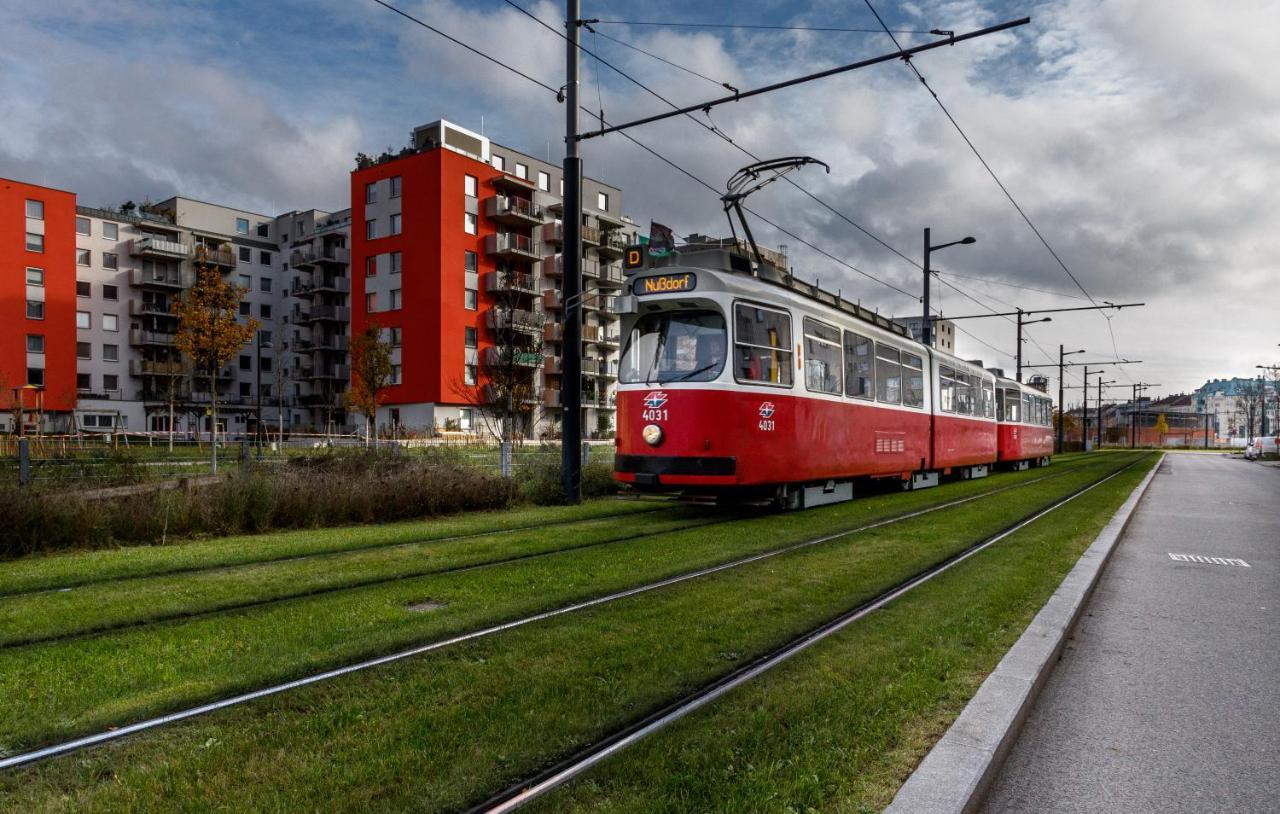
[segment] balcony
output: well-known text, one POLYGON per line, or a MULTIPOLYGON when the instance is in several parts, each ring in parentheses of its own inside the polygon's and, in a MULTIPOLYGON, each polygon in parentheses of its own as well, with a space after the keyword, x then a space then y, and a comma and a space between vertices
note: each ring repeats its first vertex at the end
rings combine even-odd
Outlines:
POLYGON ((181 273, 176 270, 169 272, 148 271, 141 269, 132 269, 130 273, 130 286, 138 288, 158 288, 173 291, 179 291, 184 287, 181 273))
POLYGON ((179 361, 161 361, 139 360, 129 360, 128 368, 130 376, 182 376, 188 372, 184 365, 179 361))
POLYGON ((186 259, 192 256, 192 249, 190 245, 156 236, 147 236, 129 240, 129 255, 137 257, 148 257, 170 259, 186 259))
POLYGON ((601 330, 594 342, 603 347, 615 349, 620 346, 620 336, 615 333, 609 332, 605 330, 601 330))
POLYGON ((533 335, 543 330, 546 319, 544 315, 529 311, 517 309, 509 310, 499 310, 495 309, 487 312, 487 324, 491 330, 512 330, 533 335))
POLYGON ((348 265, 350 261, 350 251, 347 247, 327 245, 320 247, 305 245, 294 249, 289 255, 289 265, 297 269, 313 268, 321 263, 341 265, 348 265))
POLYGON ((315 367, 309 378, 316 379, 332 379, 344 381, 350 379, 350 368, 346 365, 321 365, 315 367))
POLYGON ((338 335, 317 338, 312 340, 310 344, 312 349, 321 351, 338 352, 347 352, 349 349, 349 337, 338 335))
POLYGON ((485 214, 492 221, 505 225, 520 227, 541 224, 544 219, 544 211, 542 207, 527 199, 503 195, 499 195, 485 200, 485 214))
POLYGON ((597 228, 583 225, 581 228, 582 241, 584 245, 593 246, 599 246, 602 239, 601 231, 597 228))
POLYGON ((547 323, 544 327, 543 332, 544 342, 560 342, 563 338, 563 325, 560 323, 547 323))
POLYGON ((132 316, 174 316, 171 310, 171 301, 145 298, 140 300, 130 299, 128 305, 128 313, 132 316))
POLYGON ((334 293, 349 294, 351 290, 351 280, 346 277, 330 277, 328 278, 314 281, 311 287, 312 293, 334 293))
POLYGON ((543 393, 543 406, 551 408, 561 408, 560 391, 555 389, 546 389, 543 393))
POLYGON ((561 291, 554 289, 550 289, 543 292, 542 296, 543 308, 547 311, 558 311, 563 309, 563 295, 561 291))
POLYGON ((543 225, 540 231, 540 237, 542 242, 552 244, 558 246, 563 242, 563 227, 561 222, 558 221, 553 223, 547 223, 543 225))
POLYGON ((603 233, 596 250, 599 256, 611 260, 619 259, 624 256, 628 242, 625 235, 616 231, 610 230, 603 233))
POLYGON ((296 311, 300 316, 299 322, 315 322, 321 321, 350 322, 350 308, 345 306, 315 305, 308 312, 296 311))
POLYGON ((591 310, 599 313, 611 315, 615 313, 615 305, 613 297, 607 296, 596 295, 584 297, 584 306, 587 310, 591 310))
POLYGON ((599 273, 595 278, 604 287, 620 287, 624 285, 625 277, 622 270, 616 266, 610 265, 601 266, 599 273))
POLYGON ((498 271, 487 273, 486 278, 486 291, 493 293, 518 293, 534 295, 538 294, 538 282, 534 275, 521 272, 506 272, 498 271))
POLYGON ((485 250, 487 255, 514 260, 537 260, 541 258, 540 245, 527 236, 509 233, 501 233, 485 236, 485 250))
POLYGON ((215 268, 226 269, 235 268, 237 260, 234 253, 229 249, 214 249, 199 245, 195 247, 193 256, 197 265, 202 262, 206 265, 215 268))
MULTIPOLYGON (((564 273, 563 268, 563 254, 556 254, 552 257, 547 257, 543 263, 543 274, 549 277, 562 277, 564 273)), ((599 261, 583 257, 582 264, 583 277, 589 279, 598 279, 601 274, 599 261)))
POLYGON ((135 347, 152 346, 173 347, 175 334, 137 329, 130 329, 129 334, 129 344, 135 347))
POLYGON ((490 347, 485 349, 484 359, 487 366, 494 368, 504 368, 509 366, 522 367, 532 369, 536 369, 543 366, 544 358, 541 353, 514 350, 507 348, 490 347))
POLYGON ((558 356, 544 356, 543 372, 548 375, 560 375, 562 372, 562 359, 558 356))

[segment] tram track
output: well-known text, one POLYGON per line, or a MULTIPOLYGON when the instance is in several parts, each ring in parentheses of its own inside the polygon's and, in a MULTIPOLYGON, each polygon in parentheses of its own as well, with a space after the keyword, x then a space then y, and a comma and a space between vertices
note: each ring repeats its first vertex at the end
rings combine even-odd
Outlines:
MULTIPOLYGON (((50 758, 67 754, 142 732, 332 679, 389 664, 586 609, 596 607, 844 538, 863 532, 989 498, 1024 486, 1087 469, 1085 464, 954 500, 944 502, 723 562, 687 571, 657 580, 450 636, 431 642, 237 694, 215 701, 197 705, 1 758, 0 769, 17 768, 50 758)), ((1101 466, 1110 462, 1093 461, 1090 465, 1101 466)), ((1108 477, 1124 470, 1118 469, 1108 477)))
POLYGON ((952 554, 874 597, 829 619, 777 648, 695 690, 584 748, 567 758, 523 781, 507 788, 467 810, 465 814, 503 814, 516 810, 578 777, 597 765, 800 654, 969 559, 1141 463, 1146 456, 1140 456, 1117 469, 1011 524, 1003 529, 952 554))
MULTIPOLYGON (((714 519, 696 519, 691 522, 649 531, 643 531, 577 544, 441 568, 418 569, 319 586, 261 598, 214 603, 204 607, 178 610, 141 619, 125 619, 114 622, 104 621, 62 633, 5 637, 0 633, 0 651, 106 635, 177 622, 191 621, 221 614, 272 607, 276 605, 424 577, 446 576, 525 562, 701 528, 705 528, 750 518, 753 512, 739 510, 726 517, 714 519)), ((1094 461, 1064 466, 1044 475, 981 493, 985 496, 1066 475, 1083 467, 1099 463, 1094 461)), ((483 534, 468 535, 375 547, 379 551, 453 540, 476 539, 495 535, 483 534)), ((279 560, 254 565, 275 565, 322 557, 330 558, 353 553, 349 550, 279 560)), ((563 527, 579 526, 587 522, 628 519, 633 515, 625 514, 568 522, 563 527)), ((532 527, 540 530, 554 528, 555 524, 544 524, 532 527)), ((637 512, 640 517, 650 516, 654 512, 637 512)))

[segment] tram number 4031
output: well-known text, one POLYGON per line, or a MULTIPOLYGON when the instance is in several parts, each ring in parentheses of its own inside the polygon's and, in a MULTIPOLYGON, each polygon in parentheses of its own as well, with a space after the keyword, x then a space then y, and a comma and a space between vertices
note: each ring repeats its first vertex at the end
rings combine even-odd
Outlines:
POLYGON ((643 420, 650 422, 655 422, 666 421, 668 418, 668 410, 664 408, 650 408, 642 411, 641 415, 643 420))
POLYGON ((773 418, 775 411, 775 406, 772 402, 766 401, 761 404, 758 410, 759 419, 757 428, 761 431, 771 432, 775 430, 776 424, 773 418))

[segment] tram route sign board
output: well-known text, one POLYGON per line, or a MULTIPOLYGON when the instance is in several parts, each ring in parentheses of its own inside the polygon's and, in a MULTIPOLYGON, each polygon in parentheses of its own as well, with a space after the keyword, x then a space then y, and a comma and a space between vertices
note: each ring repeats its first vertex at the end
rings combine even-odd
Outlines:
POLYGON ((646 247, 643 243, 625 246, 624 269, 629 270, 645 268, 648 264, 647 263, 646 247))
POLYGON ((652 275, 635 279, 632 285, 633 293, 640 296, 655 294, 674 293, 692 291, 697 287, 697 276, 689 271, 675 274, 652 275))

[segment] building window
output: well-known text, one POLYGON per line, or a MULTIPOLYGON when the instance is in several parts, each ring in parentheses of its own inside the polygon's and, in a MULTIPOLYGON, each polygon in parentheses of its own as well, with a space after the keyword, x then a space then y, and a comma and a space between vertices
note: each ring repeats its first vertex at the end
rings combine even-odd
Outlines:
POLYGON ((91 297, 91 282, 77 280, 76 285, 76 291, 77 297, 91 297))
POLYGON ((44 335, 38 334, 28 334, 26 337, 26 348, 28 353, 45 353, 45 339, 44 335))
POLYGON ((259 305, 260 317, 263 319, 272 319, 272 305, 263 303, 259 305))
POLYGON ((464 290, 464 307, 468 310, 476 311, 478 307, 478 290, 469 288, 464 290))
POLYGON ((87 342, 76 342, 77 359, 88 360, 92 360, 91 343, 87 342))
POLYGON ((607 212, 609 209, 609 194, 600 191, 597 195, 597 210, 607 212))
POLYGON ((119 350, 119 346, 115 344, 102 344, 102 360, 110 362, 117 362, 119 358, 118 354, 119 350))
POLYGON ((44 202, 32 199, 26 199, 26 217, 31 219, 44 220, 44 202))
POLYGON ((492 155, 492 164, 495 169, 499 171, 505 171, 505 158, 500 155, 492 155))
POLYGON ((470 431, 472 427, 473 417, 473 409, 468 407, 469 408, 460 408, 459 413, 459 429, 463 431, 470 431))
POLYGON ((27 370, 27 384, 39 387, 43 387, 45 383, 44 368, 35 368, 29 367, 27 370))
POLYGON ((270 224, 266 223, 259 223, 257 226, 257 235, 260 237, 269 237, 270 233, 270 224))
POLYGON ((260 251, 259 262, 261 265, 268 266, 272 264, 272 254, 268 251, 260 251))
POLYGON ((528 179, 528 166, 521 163, 516 163, 515 168, 515 174, 517 178, 524 179, 528 179))
POLYGON ((401 194, 401 176, 394 176, 389 179, 390 190, 389 195, 390 198, 398 198, 401 194))
POLYGON ((391 347, 400 347, 402 343, 402 327, 392 327, 388 329, 389 331, 389 338, 388 340, 391 347))
POLYGON ((375 313, 377 310, 377 305, 376 292, 371 292, 366 294, 365 301, 365 309, 367 313, 375 313))
POLYGON ((477 382, 477 365, 467 364, 464 367, 464 385, 475 385, 477 382))
POLYGON ((401 213, 394 213, 390 215, 390 228, 389 235, 397 235, 401 234, 401 213))
POLYGON ((118 254, 107 252, 102 252, 102 265, 104 269, 110 270, 114 270, 118 269, 118 254))
POLYGON ((399 310, 401 307, 401 289, 391 289, 389 299, 389 310, 399 310))
POLYGON ((235 223, 235 229, 237 234, 245 235, 249 235, 249 220, 242 218, 236 218, 235 223))
POLYGON ((391 367, 391 371, 390 384, 394 385, 398 385, 402 383, 401 372, 401 365, 397 364, 393 364, 391 367))
POLYGON ((540 190, 549 191, 550 177, 548 173, 544 171, 539 171, 537 177, 537 185, 540 190))
POLYGON ((39 268, 26 267, 26 284, 33 286, 44 286, 44 270, 39 268))
POLYGON ((468 250, 464 250, 464 269, 468 272, 477 272, 477 267, 478 257, 476 252, 468 250))
POLYGON ((478 182, 476 177, 469 175, 464 175, 464 194, 468 197, 477 197, 478 191, 478 182))
POLYGON ((251 263, 251 249, 247 247, 239 247, 238 252, 239 262, 244 263, 251 263))
POLYGON ((91 236, 91 222, 89 218, 77 216, 76 219, 76 230, 77 234, 85 236, 91 236))
POLYGON ((44 304, 42 301, 30 300, 26 300, 26 317, 29 319, 40 320, 44 320, 44 304))
POLYGON ((103 238, 109 240, 118 240, 118 224, 108 222, 104 222, 102 226, 103 228, 103 238))
POLYGON ((397 274, 401 272, 401 261, 402 255, 400 251, 390 252, 390 273, 397 274))
POLYGON ((247 290, 251 288, 252 282, 252 276, 242 274, 238 275, 239 287, 247 290))
POLYGON ((77 373, 76 375, 77 389, 81 391, 88 391, 92 389, 92 378, 90 373, 77 373))
POLYGON ((371 182, 366 184, 365 204, 371 204, 376 202, 376 182, 371 182))
POLYGON ((102 314, 102 328, 107 331, 116 332, 119 330, 119 320, 117 315, 113 314, 102 314))
POLYGON ((77 265, 86 267, 91 265, 91 251, 88 249, 77 249, 76 255, 77 257, 77 265))
POLYGON ((239 314, 243 316, 251 316, 251 304, 247 301, 241 301, 239 304, 239 314))
POLYGON ((119 377, 115 374, 103 374, 103 389, 108 392, 119 391, 119 377))
POLYGON ((118 300, 118 286, 109 284, 104 284, 102 287, 102 295, 104 300, 113 301, 118 300))
POLYGON ((477 218, 476 214, 470 213, 464 213, 464 231, 468 234, 476 235, 478 230, 477 225, 477 218))
POLYGON ((268 330, 259 330, 257 334, 257 342, 259 346, 265 347, 271 345, 272 341, 272 332, 268 330))
POLYGON ((243 397, 247 397, 251 395, 251 386, 249 382, 239 382, 239 394, 243 397))
POLYGON ((44 236, 32 233, 26 233, 26 250, 30 252, 43 253, 44 249, 44 236))
POLYGON ((372 277, 376 276, 377 270, 377 260, 376 256, 367 256, 365 264, 365 271, 366 277, 372 277))
POLYGON ((90 312, 84 311, 76 311, 76 325, 77 329, 87 329, 91 328, 91 317, 90 312))
POLYGON ((272 282, 271 278, 267 277, 261 277, 260 280, 260 290, 264 292, 270 292, 272 287, 272 282))
POLYGON ((562 177, 559 181, 559 194, 562 198, 564 195, 564 180, 562 177))
POLYGON ((366 221, 366 231, 365 229, 366 239, 377 239, 377 223, 376 218, 371 218, 366 221))
POLYGON ((477 329, 473 326, 464 326, 464 347, 469 348, 477 348, 477 329))
POLYGON ((240 370, 245 371, 252 371, 252 356, 245 354, 241 354, 238 358, 238 365, 240 370))

